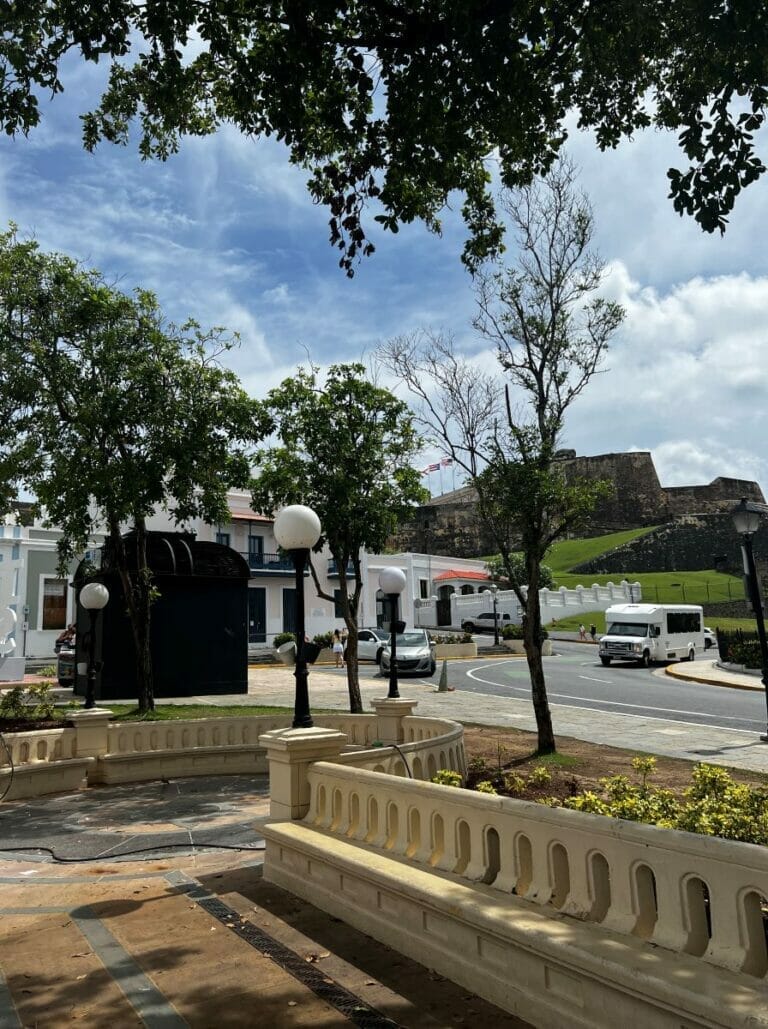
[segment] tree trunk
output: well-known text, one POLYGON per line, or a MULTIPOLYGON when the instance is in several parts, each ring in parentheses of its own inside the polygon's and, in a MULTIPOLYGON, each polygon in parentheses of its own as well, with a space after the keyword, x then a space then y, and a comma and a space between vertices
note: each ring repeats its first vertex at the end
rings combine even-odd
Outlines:
POLYGON ((529 582, 526 603, 526 616, 524 620, 524 642, 532 689, 532 700, 537 727, 538 742, 536 751, 541 754, 556 752, 556 746, 543 669, 542 650, 541 616, 537 568, 533 568, 533 562, 527 561, 529 582))
POLYGON ((120 578, 133 637, 136 674, 137 704, 140 712, 154 711, 153 674, 150 639, 151 599, 151 572, 147 565, 146 548, 146 529, 142 522, 136 524, 136 571, 132 573, 128 566, 128 557, 118 524, 112 524, 110 534, 113 545, 117 568, 120 578))
POLYGON ((358 630, 356 619, 349 617, 346 621, 348 633, 346 662, 347 668, 347 679, 350 702, 350 712, 354 714, 363 714, 363 707, 359 681, 358 646, 358 630))
POLYGON ((363 714, 363 707, 359 681, 358 644, 358 627, 357 622, 359 597, 362 586, 359 555, 350 555, 346 553, 336 553, 332 551, 336 566, 339 570, 339 586, 341 594, 342 613, 348 634, 346 655, 345 659, 350 706, 350 714, 363 714), (346 571, 351 559, 355 574, 355 593, 350 597, 346 571))

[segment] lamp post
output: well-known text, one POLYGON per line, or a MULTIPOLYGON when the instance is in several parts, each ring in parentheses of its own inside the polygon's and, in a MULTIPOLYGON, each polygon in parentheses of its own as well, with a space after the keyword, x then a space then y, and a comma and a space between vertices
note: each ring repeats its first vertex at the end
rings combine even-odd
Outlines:
POLYGON ((484 591, 484 594, 491 597, 493 605, 494 625, 494 646, 499 647, 499 631, 497 611, 497 601, 498 585, 492 584, 489 588, 484 591))
MULTIPOLYGON (((768 713, 768 644, 766 640, 765 624, 753 550, 752 537, 759 527, 761 518, 768 510, 765 506, 742 499, 731 512, 735 528, 742 538, 742 551, 749 595, 755 617, 761 656, 762 680, 765 691, 767 711, 768 713)), ((762 742, 768 743, 768 719, 766 733, 760 736, 762 742)))
POLYGON ((281 509, 275 518, 274 533, 278 545, 289 553, 293 561, 295 570, 295 633, 296 637, 295 690, 294 728, 308 728, 313 726, 309 704, 307 663, 304 649, 305 637, 304 574, 311 549, 317 542, 321 533, 320 519, 313 510, 303 505, 290 505, 281 509))
POLYGON ((96 676, 96 663, 95 659, 96 643, 96 629, 98 614, 106 605, 109 600, 109 592, 106 586, 96 581, 85 585, 81 590, 79 596, 79 601, 82 607, 88 612, 89 620, 88 643, 88 655, 86 693, 84 708, 90 709, 95 707, 96 676))
POLYGON ((388 699, 394 699, 399 698, 396 649, 398 604, 399 597, 406 585, 406 575, 400 568, 394 567, 381 568, 379 575, 379 587, 388 598, 390 606, 390 634, 391 638, 388 699))

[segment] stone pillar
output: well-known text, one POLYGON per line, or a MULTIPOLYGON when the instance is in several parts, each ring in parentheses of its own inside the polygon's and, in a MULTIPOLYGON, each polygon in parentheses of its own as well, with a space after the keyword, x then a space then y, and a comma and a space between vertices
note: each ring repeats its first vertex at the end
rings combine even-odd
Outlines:
POLYGON ((340 755, 348 739, 347 734, 315 726, 302 729, 280 729, 261 734, 258 743, 266 749, 270 780, 270 817, 282 820, 295 820, 303 818, 309 809, 310 791, 307 774, 309 766, 316 761, 332 761, 340 755))
POLYGON ((68 716, 76 731, 76 757, 93 757, 98 758, 108 753, 108 726, 112 713, 109 709, 96 708, 83 709, 68 716))
POLYGON ((383 698, 370 701, 377 715, 376 728, 376 739, 384 744, 402 743, 404 739, 403 719, 407 716, 411 715, 418 702, 402 698, 383 698))

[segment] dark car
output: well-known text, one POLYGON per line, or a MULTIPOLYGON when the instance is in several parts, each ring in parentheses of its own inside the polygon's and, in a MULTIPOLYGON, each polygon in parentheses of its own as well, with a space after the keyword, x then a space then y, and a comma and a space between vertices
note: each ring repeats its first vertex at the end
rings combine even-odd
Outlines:
MULTIPOLYGON (((494 617, 493 613, 482 613, 463 620, 460 627, 467 632, 494 632, 494 617)), ((508 613, 497 612, 498 627, 501 629, 506 625, 512 624, 511 615, 508 613)))

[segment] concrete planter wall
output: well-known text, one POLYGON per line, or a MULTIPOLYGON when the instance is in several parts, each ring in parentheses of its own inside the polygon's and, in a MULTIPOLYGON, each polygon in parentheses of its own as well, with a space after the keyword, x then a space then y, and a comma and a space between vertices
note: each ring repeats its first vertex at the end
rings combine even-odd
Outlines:
POLYGON ((264 877, 531 1023, 551 1029, 614 1029, 618 1025, 672 1029, 768 1029, 768 956, 762 910, 768 896, 768 860, 766 848, 494 796, 350 768, 322 757, 312 764, 304 753, 310 804, 304 820, 274 820, 262 829, 267 840, 264 877))
POLYGON ((435 651, 436 659, 455 658, 473 658, 477 656, 477 645, 474 641, 468 643, 446 644, 436 644, 435 651))
MULTIPOLYGON (((523 640, 502 640, 504 647, 514 654, 525 655, 525 650, 523 640)), ((542 656, 552 656, 553 651, 551 640, 545 640, 542 645, 542 656)))

